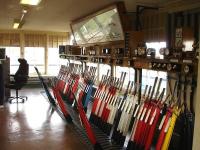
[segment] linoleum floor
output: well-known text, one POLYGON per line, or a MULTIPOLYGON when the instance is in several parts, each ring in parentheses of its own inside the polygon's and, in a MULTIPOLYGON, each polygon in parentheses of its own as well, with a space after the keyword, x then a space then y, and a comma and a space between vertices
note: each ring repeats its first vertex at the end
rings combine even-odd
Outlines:
MULTIPOLYGON (((86 145, 79 138, 75 132, 72 128, 70 124, 65 123, 55 112, 52 115, 49 108, 49 104, 45 98, 41 94, 42 89, 38 88, 27 88, 21 90, 19 94, 28 96, 28 100, 24 104, 20 103, 6 104, 4 108, 0 108, 0 150, 84 150, 88 149, 86 145)), ((12 91, 12 95, 15 93, 12 91)))

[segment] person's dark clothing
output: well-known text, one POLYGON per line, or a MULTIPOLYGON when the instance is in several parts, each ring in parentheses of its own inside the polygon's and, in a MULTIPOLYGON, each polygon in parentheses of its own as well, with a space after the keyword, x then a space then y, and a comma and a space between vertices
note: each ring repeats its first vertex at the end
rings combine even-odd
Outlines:
POLYGON ((27 78, 29 70, 29 66, 26 60, 24 59, 18 59, 18 60, 20 64, 18 69, 14 76, 14 78, 15 82, 19 83, 22 82, 22 83, 26 82, 28 78, 27 78))

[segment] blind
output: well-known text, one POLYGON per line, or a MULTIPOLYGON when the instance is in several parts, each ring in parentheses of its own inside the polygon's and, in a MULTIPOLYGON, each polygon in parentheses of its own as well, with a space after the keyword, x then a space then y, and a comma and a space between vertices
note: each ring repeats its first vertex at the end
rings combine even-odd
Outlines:
POLYGON ((60 46, 58 45, 64 45, 69 44, 69 36, 65 35, 49 35, 48 47, 51 48, 56 48, 60 46))
POLYGON ((19 33, 0 33, 0 46, 9 46, 18 47, 20 44, 20 37, 19 33))
POLYGON ((28 32, 22 33, 22 37, 24 38, 20 39, 21 36, 20 35, 21 33, 17 32, 13 33, 7 32, 3 32, 1 33, 0 34, 0 46, 16 47, 20 47, 20 40, 23 40, 25 48, 26 47, 45 47, 47 43, 49 48, 56 48, 60 45, 64 45, 69 44, 69 39, 70 34, 68 33, 56 33, 58 32, 52 33, 48 33, 43 32, 41 33, 35 32, 37 33, 32 32, 28 32))
POLYGON ((44 34, 24 34, 25 47, 44 47, 46 42, 46 35, 44 34))

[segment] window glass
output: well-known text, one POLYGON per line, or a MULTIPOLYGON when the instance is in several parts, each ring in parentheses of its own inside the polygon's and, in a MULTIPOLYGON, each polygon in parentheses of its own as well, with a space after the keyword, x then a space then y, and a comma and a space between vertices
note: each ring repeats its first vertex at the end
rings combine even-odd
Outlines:
POLYGON ((99 70, 98 65, 99 64, 95 63, 88 62, 87 61, 86 66, 90 67, 93 66, 91 67, 96 67, 97 68, 95 73, 95 77, 94 81, 97 86, 98 82, 98 73, 97 75, 98 71, 98 68, 99 70))
POLYGON ((19 66, 18 58, 20 58, 20 47, 5 47, 6 49, 6 56, 10 58, 10 74, 15 74, 19 66))
MULTIPOLYGON (((98 67, 97 63, 93 63, 87 62, 86 65, 87 66, 91 67, 92 66, 97 68, 98 70, 97 66, 98 67)), ((96 71, 96 76, 97 74, 97 69, 96 71)))
POLYGON ((184 48, 183 50, 186 51, 192 51, 193 49, 193 45, 194 41, 185 41, 183 42, 184 48))
POLYGON ((162 78, 162 82, 160 87, 160 91, 164 88, 166 88, 167 84, 167 79, 166 81, 167 77, 167 73, 166 72, 158 71, 149 70, 143 69, 142 72, 142 88, 144 91, 145 85, 152 85, 153 87, 155 77, 157 77, 162 78))
MULTIPOLYGON (((151 85, 153 86, 154 81, 155 77, 157 77, 162 78, 162 82, 160 87, 160 91, 164 88, 166 88, 167 84, 167 72, 157 71, 143 69, 142 72, 142 90, 144 90, 145 86, 146 85, 151 85)), ((146 43, 147 47, 148 48, 154 48, 156 51, 156 58, 161 58, 162 60, 163 56, 159 54, 160 47, 161 48, 165 48, 166 46, 166 42, 153 42, 151 43, 146 43)))
POLYGON ((110 70, 109 76, 111 72, 111 66, 106 64, 99 64, 99 82, 101 80, 102 76, 102 75, 106 75, 108 70, 110 70))
POLYGON ((70 60, 70 63, 78 64, 81 65, 82 63, 80 61, 74 60, 70 60))
POLYGON ((65 59, 60 59, 59 56, 59 52, 58 48, 48 48, 48 65, 47 74, 50 75, 57 75, 59 71, 60 67, 60 65, 65 65, 67 64, 67 60, 65 59))
POLYGON ((156 51, 156 56, 154 57, 161 59, 163 59, 163 55, 159 55, 161 54, 159 52, 160 48, 165 48, 166 46, 166 42, 152 42, 150 43, 146 43, 147 48, 154 48, 156 51))
POLYGON ((97 63, 93 63, 87 62, 86 65, 89 66, 97 67, 97 63))
POLYGON ((124 83, 124 88, 126 88, 126 85, 127 87, 129 81, 134 81, 135 76, 135 72, 133 68, 129 67, 124 67, 116 66, 114 71, 115 73, 115 77, 121 78, 120 77, 122 72, 126 72, 126 75, 124 83))
POLYGON ((69 64, 69 61, 66 59, 60 59, 60 65, 65 65, 69 64))
POLYGON ((24 52, 24 57, 27 61, 29 65, 29 75, 36 75, 36 73, 34 67, 35 65, 41 73, 44 74, 45 70, 45 49, 42 47, 25 47, 24 52))

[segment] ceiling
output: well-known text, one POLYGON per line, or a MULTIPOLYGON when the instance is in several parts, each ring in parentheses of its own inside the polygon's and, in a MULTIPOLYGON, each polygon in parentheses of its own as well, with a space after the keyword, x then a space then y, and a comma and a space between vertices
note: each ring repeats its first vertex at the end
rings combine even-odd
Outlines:
MULTIPOLYGON (((100 8, 114 2, 120 0, 42 0, 40 4, 38 6, 32 7, 27 7, 28 13, 25 15, 24 20, 25 22, 21 30, 32 30, 47 31, 51 31, 70 32, 70 28, 69 25, 71 21, 84 15, 99 9, 100 8)), ((15 19, 20 19, 22 12, 23 6, 19 5, 20 0, 0 0, 0 29, 12 29, 13 21, 15 19)), ((128 12, 132 12, 135 11, 135 8, 137 4, 153 5, 153 6, 158 5, 163 2, 168 1, 166 0, 124 0, 126 7, 128 12)))

